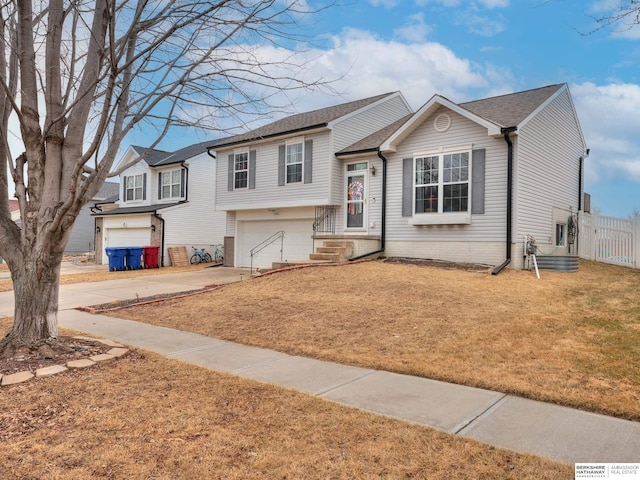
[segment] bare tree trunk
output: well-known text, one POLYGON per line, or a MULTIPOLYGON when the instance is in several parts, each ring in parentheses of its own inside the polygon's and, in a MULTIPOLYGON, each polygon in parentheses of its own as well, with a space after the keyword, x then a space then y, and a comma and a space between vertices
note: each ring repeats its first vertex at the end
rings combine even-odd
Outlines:
POLYGON ((21 351, 31 351, 36 350, 46 343, 51 346, 58 335, 57 316, 59 303, 58 299, 59 289, 61 254, 42 249, 42 244, 32 250, 33 254, 24 256, 19 265, 12 265, 11 274, 14 287, 14 293, 15 303, 13 328, 0 343, 0 357, 10 357, 21 351))

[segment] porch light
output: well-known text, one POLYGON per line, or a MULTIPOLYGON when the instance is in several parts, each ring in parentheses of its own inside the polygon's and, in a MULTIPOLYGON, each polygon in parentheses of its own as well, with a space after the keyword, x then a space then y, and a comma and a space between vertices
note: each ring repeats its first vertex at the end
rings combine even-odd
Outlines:
POLYGON ((375 176, 376 172, 376 170, 375 165, 371 164, 370 168, 370 172, 372 176, 375 176))

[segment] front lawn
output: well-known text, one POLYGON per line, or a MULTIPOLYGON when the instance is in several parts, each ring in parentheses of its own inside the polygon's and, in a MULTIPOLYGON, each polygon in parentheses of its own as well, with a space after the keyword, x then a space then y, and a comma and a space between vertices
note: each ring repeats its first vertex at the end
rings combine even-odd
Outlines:
POLYGON ((201 295, 115 311, 111 315, 196 332, 222 339, 335 362, 414 375, 489 389, 640 421, 640 271, 582 261, 579 273, 556 273, 543 271, 539 281, 532 272, 507 270, 498 275, 374 261, 340 266, 297 269, 247 280, 201 295))
MULTIPOLYGON (((109 479, 286 479, 403 479, 412 478, 447 479, 540 479, 557 480, 573 478, 573 467, 534 456, 493 448, 476 441, 360 411, 297 392, 219 373, 148 353, 134 351, 119 359, 83 370, 76 370, 0 389, 0 441, 2 445, 2 478, 7 480, 28 479, 66 480, 109 479)), ((9 321, 0 319, 0 333, 9 329, 9 321)))

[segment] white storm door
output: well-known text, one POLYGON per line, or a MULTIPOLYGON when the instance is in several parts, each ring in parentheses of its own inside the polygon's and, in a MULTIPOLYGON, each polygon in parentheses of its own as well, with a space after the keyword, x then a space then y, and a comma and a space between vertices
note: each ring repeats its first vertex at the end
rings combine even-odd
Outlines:
POLYGON ((363 163, 348 164, 346 175, 346 209, 345 228, 348 230, 364 230, 366 218, 366 202, 368 171, 368 162, 361 162, 363 163))

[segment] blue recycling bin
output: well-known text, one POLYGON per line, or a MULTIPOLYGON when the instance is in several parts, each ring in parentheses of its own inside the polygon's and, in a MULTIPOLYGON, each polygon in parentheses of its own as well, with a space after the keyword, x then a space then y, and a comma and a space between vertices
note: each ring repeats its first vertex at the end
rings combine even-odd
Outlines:
POLYGON ((127 253, 127 248, 119 247, 106 247, 106 254, 108 258, 109 264, 109 271, 120 271, 126 269, 125 262, 126 257, 127 253))
POLYGON ((129 246, 131 247, 127 247, 126 259, 126 263, 127 269, 141 269, 142 265, 141 261, 143 253, 143 247, 133 246, 129 246))

